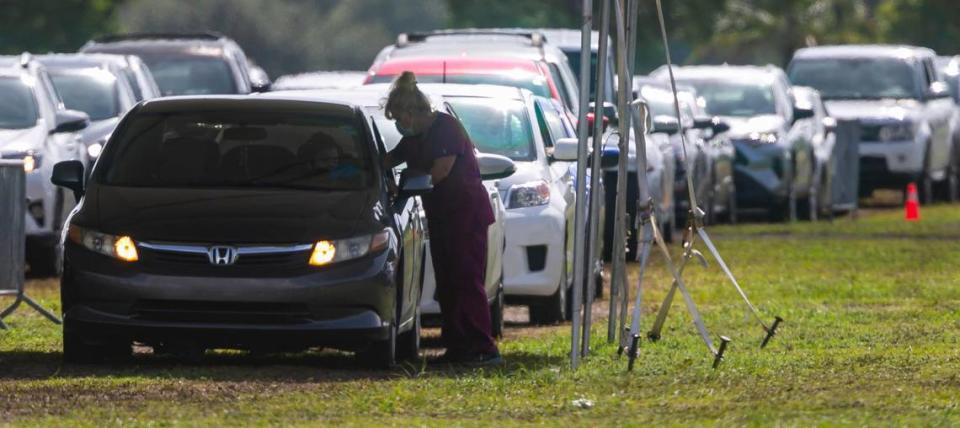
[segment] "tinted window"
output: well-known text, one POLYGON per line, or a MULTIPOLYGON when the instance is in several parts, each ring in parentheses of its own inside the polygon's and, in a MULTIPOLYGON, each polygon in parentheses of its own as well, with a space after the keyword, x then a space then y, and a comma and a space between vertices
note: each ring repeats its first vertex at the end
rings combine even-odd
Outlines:
POLYGON ((516 161, 531 161, 536 159, 532 130, 526 107, 522 101, 488 98, 448 97, 448 102, 460 120, 474 144, 480 152, 496 154, 506 156, 516 161))
POLYGON ((101 120, 118 116, 120 112, 117 83, 116 78, 110 73, 100 70, 90 70, 86 71, 58 71, 50 74, 57 92, 61 97, 66 108, 82 111, 88 114, 91 120, 101 120))
POLYGON ((36 102, 33 93, 30 88, 17 78, 0 78, 0 129, 16 129, 27 128, 35 126, 38 118, 38 114, 36 102))
POLYGON ((105 183, 120 186, 188 187, 285 187, 318 190, 340 190, 365 188, 372 182, 369 150, 362 126, 354 119, 290 113, 224 111, 220 112, 147 114, 134 118, 122 129, 121 134, 105 155, 106 170, 100 176, 105 183))
MULTIPOLYGON (((546 78, 538 74, 521 72, 520 73, 480 74, 434 75, 417 74, 417 83, 440 83, 463 84, 486 84, 507 86, 530 90, 535 96, 552 97, 546 78)), ((372 83, 391 83, 397 75, 377 75, 372 78, 372 83)))
POLYGON ((888 59, 846 58, 848 59, 823 59, 794 61, 790 70, 790 78, 794 85, 808 86, 818 89, 824 99, 867 99, 890 98, 915 98, 920 94, 915 85, 914 70, 910 64, 900 60, 888 59))
POLYGON ((142 59, 150 69, 161 91, 165 95, 229 94, 234 94, 238 93, 230 67, 224 59, 219 57, 176 55, 152 55, 146 56, 141 54, 142 59))
MULTIPOLYGON (((744 83, 731 81, 709 80, 680 80, 680 82, 694 87, 699 96, 706 101, 706 111, 707 115, 745 117, 777 114, 775 97, 772 88, 769 84, 744 83)), ((656 115, 656 111, 651 105, 651 109, 656 115)), ((674 118, 676 113, 670 113, 674 118)))

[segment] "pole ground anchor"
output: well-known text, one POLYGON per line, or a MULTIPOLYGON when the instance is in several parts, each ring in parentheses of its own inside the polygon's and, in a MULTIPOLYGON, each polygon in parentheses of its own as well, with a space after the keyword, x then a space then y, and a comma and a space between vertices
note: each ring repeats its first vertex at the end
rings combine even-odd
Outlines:
POLYGON ((731 340, 725 336, 720 336, 721 343, 717 352, 714 359, 713 366, 712 364, 713 369, 717 369, 720 363, 723 359, 724 354, 728 344, 731 340))
POLYGON ((778 327, 783 320, 780 316, 776 316, 774 321, 770 327, 766 329, 767 334, 761 344, 760 348, 763 349, 773 337, 776 333, 778 327))
POLYGON ((628 372, 633 370, 634 364, 638 356, 638 352, 639 342, 640 337, 637 333, 631 336, 631 343, 629 348, 628 357, 628 372))

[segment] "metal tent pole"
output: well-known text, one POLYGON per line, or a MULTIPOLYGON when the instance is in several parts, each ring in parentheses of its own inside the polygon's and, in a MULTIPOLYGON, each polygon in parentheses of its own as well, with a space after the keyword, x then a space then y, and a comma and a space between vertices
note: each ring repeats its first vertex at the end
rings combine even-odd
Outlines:
MULTIPOLYGON (((574 242, 579 243, 585 242, 586 228, 587 201, 585 197, 586 191, 587 141, 588 124, 586 118, 589 99, 590 41, 592 26, 592 0, 583 0, 583 17, 581 29, 580 99, 578 117, 578 154, 576 188, 574 242)), ((575 369, 579 364, 580 346, 579 341, 581 333, 580 313, 583 305, 583 298, 585 258, 584 246, 574 245, 574 281, 572 297, 572 315, 571 366, 575 369)), ((565 287, 566 283, 559 286, 565 287)), ((561 268, 566 269, 566 265, 561 268)))

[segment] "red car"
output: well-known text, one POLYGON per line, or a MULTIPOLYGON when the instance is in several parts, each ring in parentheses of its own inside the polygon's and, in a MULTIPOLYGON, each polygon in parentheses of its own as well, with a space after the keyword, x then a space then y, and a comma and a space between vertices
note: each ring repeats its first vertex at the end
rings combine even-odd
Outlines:
POLYGON ((518 58, 488 58, 445 56, 434 57, 392 58, 373 66, 369 71, 365 84, 391 82, 404 71, 411 71, 416 74, 418 83, 488 84, 515 87, 529 90, 535 95, 547 98, 552 98, 562 102, 561 94, 545 62, 518 58))

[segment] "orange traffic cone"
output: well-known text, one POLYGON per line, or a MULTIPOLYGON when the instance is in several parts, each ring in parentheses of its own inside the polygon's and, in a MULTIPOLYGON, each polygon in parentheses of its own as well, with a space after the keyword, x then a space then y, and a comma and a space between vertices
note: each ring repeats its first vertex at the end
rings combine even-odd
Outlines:
POLYGON ((917 189, 915 183, 908 183, 906 191, 907 195, 905 203, 905 221, 919 221, 920 219, 919 205, 917 189))

